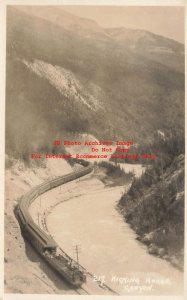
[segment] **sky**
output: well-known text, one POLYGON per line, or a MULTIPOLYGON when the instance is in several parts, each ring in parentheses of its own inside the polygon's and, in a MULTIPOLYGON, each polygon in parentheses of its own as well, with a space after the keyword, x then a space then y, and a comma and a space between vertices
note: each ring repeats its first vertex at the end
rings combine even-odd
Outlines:
POLYGON ((168 37, 177 41, 184 43, 184 15, 185 11, 184 7, 180 6, 130 6, 123 7, 117 6, 65 6, 63 9, 77 16, 94 20, 102 27, 106 28, 109 27, 124 27, 132 29, 144 29, 163 36, 168 37))

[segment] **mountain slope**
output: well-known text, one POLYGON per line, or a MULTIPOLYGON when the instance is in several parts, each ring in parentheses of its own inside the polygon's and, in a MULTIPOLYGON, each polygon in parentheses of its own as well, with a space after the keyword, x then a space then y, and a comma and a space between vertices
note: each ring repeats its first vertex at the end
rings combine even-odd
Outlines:
POLYGON ((160 36, 144 30, 137 30, 122 28, 110 28, 106 30, 107 34, 112 38, 116 40, 121 46, 127 47, 136 53, 140 54, 144 57, 146 57, 155 61, 163 64, 170 68, 184 73, 184 45, 171 39, 160 36))
MULTIPOLYGON (((133 183, 128 193, 123 195, 119 203, 119 208, 125 219, 140 236, 140 240, 149 246, 148 251, 152 254, 154 254, 168 260, 173 264, 183 270, 184 262, 184 155, 182 154, 174 159, 165 169, 163 173, 162 179, 154 177, 152 185, 147 182, 151 180, 150 177, 151 169, 146 171, 143 177, 133 183)), ((156 169, 152 168, 152 173, 153 175, 156 169)))
POLYGON ((105 30, 98 25, 95 21, 89 19, 83 18, 81 18, 70 13, 63 9, 59 6, 34 6, 29 7, 27 6, 19 6, 19 10, 26 13, 26 14, 38 17, 44 20, 49 21, 55 25, 62 27, 67 30, 74 32, 76 31, 76 33, 84 36, 85 37, 91 37, 93 38, 95 34, 96 35, 105 38, 109 37, 105 30))
MULTIPOLYGON (((99 139, 130 139, 141 143, 153 139, 155 130, 160 129, 165 130, 175 128, 183 128, 184 116, 184 75, 179 67, 169 66, 159 61, 161 56, 155 51, 154 58, 140 51, 136 51, 125 42, 119 42, 114 35, 101 28, 94 22, 75 17, 53 7, 48 7, 48 13, 40 9, 37 13, 40 17, 22 11, 9 6, 7 16, 7 54, 6 125, 7 133, 6 138, 8 151, 15 149, 19 152, 24 151, 23 143, 27 151, 45 146, 52 140, 69 132, 86 132, 95 136, 99 139), (52 16, 62 16, 62 20, 57 19, 51 20, 52 16), (32 128, 29 138, 27 128, 32 128)), ((161 47, 168 43, 168 39, 161 37, 160 42, 161 47)), ((146 43, 153 47, 148 38, 146 43)), ((178 43, 172 42, 177 48, 178 43)), ((177 62, 177 52, 174 58, 177 62)), ((148 36, 152 36, 151 32, 148 36)))

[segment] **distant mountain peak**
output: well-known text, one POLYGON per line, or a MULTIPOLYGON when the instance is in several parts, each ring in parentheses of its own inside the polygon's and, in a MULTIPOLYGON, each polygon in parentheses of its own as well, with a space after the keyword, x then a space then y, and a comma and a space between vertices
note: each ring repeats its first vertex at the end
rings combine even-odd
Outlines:
POLYGON ((105 32, 113 39, 119 43, 124 45, 134 51, 152 53, 164 53, 170 55, 177 53, 180 55, 184 55, 184 45, 178 42, 166 37, 161 36, 143 29, 131 29, 123 27, 118 27, 114 28, 105 28, 105 32))
POLYGON ((101 34, 105 36, 107 36, 107 34, 103 28, 98 25, 95 21, 87 18, 82 18, 74 15, 68 12, 63 8, 56 6, 18 6, 20 7, 16 7, 23 12, 33 16, 38 17, 45 20, 50 22, 58 26, 60 26, 68 30, 83 34, 94 33, 101 34))

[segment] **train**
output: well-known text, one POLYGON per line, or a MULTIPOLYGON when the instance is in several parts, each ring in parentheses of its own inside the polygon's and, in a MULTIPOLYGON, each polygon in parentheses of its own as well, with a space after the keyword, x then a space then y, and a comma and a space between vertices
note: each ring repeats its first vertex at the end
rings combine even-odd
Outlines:
POLYGON ((45 192, 58 186, 76 179, 86 175, 93 171, 93 165, 89 163, 89 165, 78 171, 67 174, 68 175, 61 176, 43 183, 33 188, 27 193, 19 199, 18 203, 15 208, 15 214, 18 220, 23 235, 31 244, 48 264, 57 272, 71 285, 76 288, 79 288, 86 280, 86 274, 85 269, 81 266, 74 260, 65 253, 57 244, 53 238, 50 234, 42 230, 33 220, 29 212, 29 207, 34 200, 39 196, 45 192))

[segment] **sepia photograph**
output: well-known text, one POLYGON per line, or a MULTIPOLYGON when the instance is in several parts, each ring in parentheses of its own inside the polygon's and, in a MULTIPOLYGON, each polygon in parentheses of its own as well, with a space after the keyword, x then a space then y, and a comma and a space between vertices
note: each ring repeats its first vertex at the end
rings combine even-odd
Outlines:
POLYGON ((185 219, 184 198, 185 183, 184 179, 185 155, 185 5, 106 5, 99 5, 93 1, 88 4, 54 5, 51 0, 50 4, 6 4, 5 129, 5 188, 4 211, 4 291, 7 300, 9 294, 36 295, 99 295, 101 299, 105 296, 148 296, 150 300, 154 296, 184 296, 185 219))

